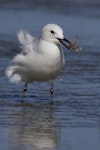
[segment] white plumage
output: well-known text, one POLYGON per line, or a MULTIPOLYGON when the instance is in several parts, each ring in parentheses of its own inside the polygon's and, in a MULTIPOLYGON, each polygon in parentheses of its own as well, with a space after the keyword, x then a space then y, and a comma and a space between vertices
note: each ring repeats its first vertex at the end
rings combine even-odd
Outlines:
POLYGON ((55 24, 48 24, 43 27, 41 34, 39 38, 36 38, 31 35, 27 32, 23 30, 22 30, 17 34, 19 42, 20 42, 20 48, 22 49, 21 53, 16 55, 13 59, 10 66, 6 69, 6 75, 9 79, 11 83, 19 83, 17 82, 23 81, 26 83, 28 83, 36 81, 48 81, 46 82, 53 81, 60 74, 64 66, 65 62, 63 51, 61 48, 61 43, 63 39, 64 41, 63 31, 61 27, 55 24))

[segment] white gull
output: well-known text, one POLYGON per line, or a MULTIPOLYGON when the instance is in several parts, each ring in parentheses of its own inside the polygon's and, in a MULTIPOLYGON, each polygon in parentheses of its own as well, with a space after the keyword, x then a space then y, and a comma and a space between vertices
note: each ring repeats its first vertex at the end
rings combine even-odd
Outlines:
POLYGON ((33 36, 29 33, 23 30, 19 31, 17 35, 18 35, 18 39, 20 43, 21 47, 21 53, 17 54, 13 59, 10 65, 10 66, 7 67, 6 71, 6 75, 9 79, 11 83, 17 83, 21 81, 25 82, 24 91, 23 89, 22 101, 27 88, 27 84, 36 81, 42 82, 44 81, 49 82, 51 85, 50 94, 51 92, 51 98, 52 96, 54 91, 53 87, 53 83, 54 81, 62 71, 63 67, 64 69, 65 61, 64 54, 62 49, 61 47, 61 43, 69 49, 71 44, 70 41, 69 41, 64 37, 62 28, 59 26, 55 24, 48 24, 43 27, 41 34, 39 38, 37 38, 33 36), (67 42, 67 45, 64 43, 67 42))

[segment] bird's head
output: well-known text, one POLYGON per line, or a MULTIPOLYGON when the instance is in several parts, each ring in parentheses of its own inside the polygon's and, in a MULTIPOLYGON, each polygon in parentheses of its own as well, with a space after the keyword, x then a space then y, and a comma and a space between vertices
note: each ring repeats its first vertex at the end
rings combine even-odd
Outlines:
POLYGON ((69 49, 68 43, 70 46, 71 42, 64 37, 62 28, 59 26, 55 24, 48 24, 44 26, 42 30, 41 37, 43 40, 56 44, 62 44, 69 49), (67 42, 67 45, 64 43, 67 42))

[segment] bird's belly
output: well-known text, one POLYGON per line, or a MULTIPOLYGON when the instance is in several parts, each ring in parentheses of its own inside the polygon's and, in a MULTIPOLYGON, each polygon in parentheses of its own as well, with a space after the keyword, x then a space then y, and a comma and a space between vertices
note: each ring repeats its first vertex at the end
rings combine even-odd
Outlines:
POLYGON ((32 68, 27 70, 23 73, 21 74, 24 74, 23 79, 25 82, 29 82, 40 81, 45 81, 54 80, 61 72, 64 65, 64 62, 62 65, 59 59, 56 61, 50 62, 46 61, 42 62, 42 63, 41 62, 39 63, 39 61, 36 65, 32 65, 31 67, 30 66, 26 68, 28 68, 32 68), (42 64, 41 65, 39 64, 41 63, 42 64))

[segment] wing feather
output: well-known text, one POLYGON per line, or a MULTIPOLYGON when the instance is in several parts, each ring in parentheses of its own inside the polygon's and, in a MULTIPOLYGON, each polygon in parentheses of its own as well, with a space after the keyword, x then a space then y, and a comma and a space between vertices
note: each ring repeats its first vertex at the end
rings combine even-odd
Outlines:
POLYGON ((36 40, 38 39, 33 36, 28 32, 24 30, 20 30, 17 34, 17 36, 21 46, 19 47, 22 49, 22 53, 26 54, 28 52, 34 49, 35 42, 38 41, 36 40))

